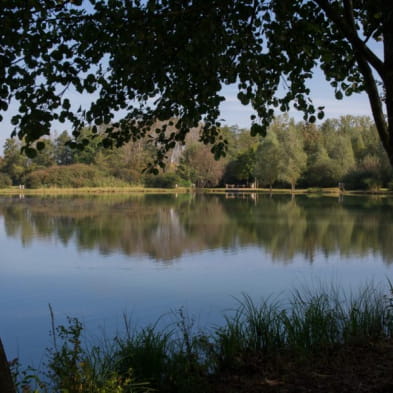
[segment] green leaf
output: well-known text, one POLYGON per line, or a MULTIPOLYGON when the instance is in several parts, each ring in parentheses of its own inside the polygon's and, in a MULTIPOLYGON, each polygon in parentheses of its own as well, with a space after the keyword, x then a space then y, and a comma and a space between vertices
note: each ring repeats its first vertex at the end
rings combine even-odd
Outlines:
POLYGON ((260 135, 264 137, 266 136, 266 128, 261 125, 255 123, 253 124, 252 124, 250 132, 252 136, 260 135))
POLYGON ((102 140, 102 144, 104 148, 108 148, 112 147, 112 140, 108 138, 106 138, 102 140))
POLYGON ((45 147, 45 142, 41 141, 38 141, 36 145, 36 147, 38 151, 42 151, 45 147))
POLYGON ((64 99, 63 102, 62 106, 65 110, 69 110, 71 106, 69 99, 64 99))
POLYGON ((31 147, 26 147, 24 150, 25 153, 28 158, 32 159, 36 157, 37 156, 37 152, 36 149, 35 149, 31 147))
POLYGON ((13 116, 11 120, 11 124, 15 126, 19 124, 20 118, 20 116, 18 115, 14 116, 13 116))

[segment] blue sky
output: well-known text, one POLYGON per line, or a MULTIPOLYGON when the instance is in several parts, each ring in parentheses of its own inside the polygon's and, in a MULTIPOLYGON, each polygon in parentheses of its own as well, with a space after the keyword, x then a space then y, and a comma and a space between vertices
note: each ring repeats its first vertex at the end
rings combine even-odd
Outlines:
MULTIPOLYGON (((320 70, 315 70, 315 74, 309 85, 311 92, 311 98, 316 106, 325 106, 325 118, 337 118, 344 115, 350 114, 356 116, 368 116, 372 117, 371 111, 367 95, 365 93, 359 94, 355 94, 342 100, 337 100, 334 95, 334 90, 328 83, 320 70)), ((224 91, 226 101, 221 105, 222 112, 222 116, 225 120, 225 124, 232 125, 236 124, 247 129, 250 125, 250 116, 253 112, 251 107, 241 105, 237 99, 236 87, 227 87, 224 91)), ((302 120, 303 114, 295 110, 289 111, 289 116, 294 118, 298 121, 302 120)))

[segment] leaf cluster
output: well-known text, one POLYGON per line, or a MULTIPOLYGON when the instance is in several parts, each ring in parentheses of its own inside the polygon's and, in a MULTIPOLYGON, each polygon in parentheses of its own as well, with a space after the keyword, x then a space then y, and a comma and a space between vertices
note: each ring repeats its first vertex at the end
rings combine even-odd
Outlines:
MULTIPOLYGON (((208 2, 201 0, 180 2, 176 0, 155 1, 89 0, 89 10, 78 1, 54 0, 37 1, 3 0, 0 6, 0 22, 2 26, 0 50, 0 111, 6 111, 12 99, 19 104, 18 113, 12 118, 13 134, 24 140, 26 154, 32 158, 42 146, 32 144, 50 131, 53 121, 71 122, 73 130, 72 147, 83 149, 87 143, 78 139, 82 129, 89 125, 96 134, 100 125, 107 125, 102 143, 103 147, 114 147, 149 136, 157 146, 154 165, 163 167, 167 152, 178 143, 183 143, 191 127, 202 126, 200 140, 211 147, 216 158, 225 155, 227 142, 220 132, 220 105, 224 99, 221 90, 224 85, 237 84, 238 98, 243 105, 251 105, 255 112, 250 119, 252 135, 264 135, 277 110, 288 111, 291 103, 304 114, 304 119, 312 123, 324 117, 324 108, 313 105, 307 84, 316 66, 320 65, 339 98, 365 89, 365 82, 349 39, 322 7, 322 1, 291 1, 213 0, 208 2), (67 97, 67 91, 93 95, 91 104, 81 108, 67 97)), ((353 18, 356 31, 361 31, 368 38, 379 39, 382 33, 382 1, 358 1, 353 1, 353 18)), ((334 16, 341 15, 345 11, 339 1, 328 5, 334 16)))

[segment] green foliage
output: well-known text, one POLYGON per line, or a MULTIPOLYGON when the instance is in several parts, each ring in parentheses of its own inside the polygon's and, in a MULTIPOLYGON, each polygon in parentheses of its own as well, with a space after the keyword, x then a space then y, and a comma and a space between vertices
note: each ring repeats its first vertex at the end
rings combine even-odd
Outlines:
POLYGON ((371 120, 365 117, 344 116, 339 119, 330 119, 319 125, 301 122, 297 123, 285 116, 278 116, 272 123, 265 137, 260 139, 252 138, 246 130, 240 130, 236 127, 226 127, 222 129, 221 135, 232 144, 225 159, 215 160, 209 146, 198 142, 198 129, 191 135, 186 148, 178 144, 165 160, 166 168, 165 175, 156 177, 143 175, 143 170, 155 168, 150 166, 152 157, 156 154, 156 150, 147 137, 136 141, 131 141, 120 148, 104 148, 100 145, 103 138, 103 128, 94 133, 91 129, 84 129, 79 138, 86 139, 92 138, 93 142, 83 151, 70 147, 71 139, 65 131, 54 140, 44 138, 36 143, 46 145, 32 158, 27 158, 21 151, 21 144, 14 139, 7 139, 4 148, 4 156, 0 161, 0 171, 10 177, 14 185, 25 184, 32 188, 43 187, 80 187, 83 183, 89 186, 115 186, 125 184, 141 185, 145 184, 150 187, 174 188, 176 183, 181 186, 213 187, 225 184, 249 184, 257 180, 261 186, 272 186, 280 182, 281 186, 324 187, 337 187, 339 182, 347 182, 347 189, 355 188, 376 190, 387 185, 393 175, 387 156, 378 138, 377 132, 371 120), (91 162, 88 167, 94 172, 84 175, 76 170, 77 179, 72 179, 71 172, 64 167, 80 161, 91 162), (68 164, 55 166, 54 162, 68 164))
POLYGON ((0 172, 0 188, 8 188, 12 186, 12 181, 11 179, 7 174, 3 173, 0 172))
POLYGON ((120 168, 113 168, 110 172, 114 177, 123 181, 129 184, 141 184, 143 179, 142 178, 142 173, 134 169, 120 168))
POLYGON ((57 165, 69 165, 74 163, 74 151, 70 148, 69 143, 71 139, 67 132, 63 131, 54 141, 54 150, 55 160, 57 165))
POLYGON ((180 180, 178 176, 174 173, 160 173, 162 174, 154 175, 146 175, 145 178, 144 182, 146 187, 159 188, 174 188, 178 185, 180 180))
POLYGON ((235 184, 250 183, 254 180, 255 173, 256 157, 256 152, 253 148, 249 148, 247 151, 238 154, 235 159, 229 162, 225 168, 225 172, 223 176, 225 183, 235 184))
POLYGON ((32 172, 25 177, 25 181, 26 187, 31 188, 60 187, 69 187, 73 188, 88 187, 119 186, 123 186, 127 184, 121 181, 121 180, 106 176, 106 174, 101 172, 95 167, 83 164, 74 164, 67 166, 53 166, 46 169, 37 170, 32 172))
POLYGON ((36 393, 43 392, 58 391, 70 393, 149 393, 151 390, 146 383, 136 383, 131 369, 124 370, 121 374, 117 373, 113 368, 108 368, 107 360, 105 354, 99 353, 99 349, 95 348, 88 350, 82 346, 81 335, 83 327, 79 320, 75 318, 68 318, 68 326, 61 325, 56 328, 55 336, 54 347, 49 350, 49 357, 47 368, 46 382, 40 381, 40 388, 36 393))
POLYGON ((391 179, 392 175, 390 170, 387 171, 384 167, 384 156, 368 154, 362 158, 357 167, 352 169, 346 176, 344 180, 350 189, 364 189, 374 191, 378 190, 391 179))
POLYGON ((213 328, 210 332, 195 331, 194 322, 180 309, 175 323, 159 329, 160 319, 156 324, 138 330, 130 328, 130 324, 126 321, 126 334, 115 338, 106 351, 96 347, 88 349, 83 346, 81 335, 83 326, 76 318, 68 318, 68 326, 57 326, 54 346, 49 352, 47 380, 43 381, 30 373, 20 386, 28 392, 31 381, 38 380, 37 393, 61 392, 76 393, 137 393, 159 391, 163 393, 209 392, 218 376, 236 373, 265 361, 275 362, 289 355, 288 359, 306 361, 311 358, 321 358, 333 351, 351 345, 355 348, 363 348, 371 342, 380 343, 393 338, 392 284, 389 292, 385 293, 372 286, 366 286, 356 294, 334 289, 311 291, 295 291, 286 302, 268 299, 257 303, 245 294, 231 314, 227 314, 223 326, 213 328), (149 381, 141 384, 135 381, 149 381))
POLYGON ((55 146, 51 139, 40 139, 36 144, 37 149, 37 153, 32 160, 32 167, 35 168, 49 167, 50 166, 55 165, 55 146))
POLYGON ((221 160, 216 160, 208 146, 198 143, 188 144, 181 158, 177 170, 177 174, 184 180, 193 184, 197 187, 215 187, 220 183, 224 170, 225 163, 221 160))
POLYGON ((280 147, 278 139, 276 133, 271 130, 270 129, 266 136, 260 145, 256 153, 255 176, 260 184, 264 186, 267 185, 271 188, 278 179, 280 175, 281 166, 281 157, 283 153, 280 147))
POLYGON ((171 350, 171 331, 159 331, 155 325, 144 329, 132 336, 129 331, 128 338, 124 340, 118 339, 117 342, 119 346, 115 356, 115 360, 117 372, 121 375, 131 368, 133 369, 137 377, 152 382, 154 386, 162 385, 164 376, 168 374, 169 368, 169 358, 171 350))
POLYGON ((323 146, 319 146, 319 150, 310 158, 310 162, 308 167, 306 171, 303 175, 303 182, 309 185, 324 187, 337 187, 339 181, 343 180, 343 170, 338 161, 335 160, 329 156, 326 150, 323 146))
POLYGON ((294 190, 297 183, 306 167, 307 157, 303 147, 303 141, 302 136, 298 129, 295 126, 293 120, 289 121, 285 117, 274 121, 272 128, 273 130, 277 130, 277 135, 280 145, 280 158, 278 179, 291 185, 292 190, 294 190))
POLYGON ((79 163, 88 164, 92 164, 95 162, 97 154, 101 152, 103 148, 101 144, 103 139, 103 135, 96 133, 90 128, 83 128, 78 134, 75 142, 73 158, 74 162, 79 163))
POLYGON ((4 145, 3 150, 2 171, 8 175, 11 178, 14 185, 17 185, 22 183, 23 176, 28 172, 28 160, 25 156, 20 153, 21 144, 14 139, 7 139, 4 145))
MULTIPOLYGON (((26 154, 33 159, 35 153, 34 142, 48 134, 54 121, 71 122, 73 143, 82 149, 95 141, 82 137, 85 127, 92 124, 92 134, 101 126, 105 126, 101 145, 108 147, 119 146, 145 137, 148 132, 156 145, 155 164, 163 164, 166 152, 185 139, 190 129, 202 123, 201 142, 212 144, 216 157, 225 154, 226 142, 219 130, 220 105, 224 98, 221 91, 222 86, 236 84, 238 91, 237 97, 243 105, 251 105, 256 113, 250 117, 250 134, 264 136, 276 110, 287 112, 291 104, 304 115, 305 121, 312 123, 324 117, 324 108, 313 105, 307 83, 312 76, 316 65, 321 68, 339 100, 354 93, 365 91, 373 104, 373 113, 380 138, 393 163, 391 118, 392 86, 392 3, 379 1, 351 2, 273 0, 268 2, 247 0, 231 1, 218 0, 180 3, 176 0, 157 2, 91 0, 91 7, 85 7, 81 1, 63 2, 48 0, 43 8, 37 0, 19 3, 3 1, 0 9, 2 22, 0 111, 5 111, 14 98, 20 105, 11 122, 15 126, 14 133, 26 143, 26 154), (68 89, 94 97, 93 102, 78 108, 62 93, 68 89), (381 42, 386 56, 382 61, 370 48, 368 40, 381 42), (173 132, 167 132, 170 122, 175 126, 173 132), (125 113, 117 122, 113 119, 120 113, 125 113), (24 21, 16 29, 15 20, 24 21), (285 79, 285 90, 279 88, 285 79)), ((78 162, 91 163, 91 156, 81 154, 78 162)))

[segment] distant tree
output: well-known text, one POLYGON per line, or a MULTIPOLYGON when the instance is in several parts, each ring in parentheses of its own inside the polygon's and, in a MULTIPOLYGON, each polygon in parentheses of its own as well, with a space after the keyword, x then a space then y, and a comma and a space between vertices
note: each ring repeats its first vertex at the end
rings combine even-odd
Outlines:
POLYGON ((103 149, 101 142, 103 138, 102 133, 99 134, 94 132, 91 128, 83 128, 80 132, 77 138, 77 143, 80 148, 75 148, 73 156, 75 163, 92 164, 95 162, 95 159, 98 152, 103 149))
POLYGON ((47 138, 43 139, 37 142, 43 144, 40 150, 37 151, 37 155, 31 159, 32 165, 32 170, 44 167, 48 167, 56 164, 55 149, 55 144, 51 139, 47 138))
POLYGON ((300 132, 296 128, 292 120, 287 124, 285 128, 280 129, 278 133, 278 139, 280 143, 281 156, 279 174, 279 179, 290 184, 293 192, 297 183, 306 167, 307 161, 307 157, 303 148, 303 143, 300 132))
POLYGON ((225 164, 223 160, 216 161, 208 146, 199 143, 187 146, 180 161, 180 163, 177 172, 181 178, 189 181, 199 187, 212 187, 218 185, 222 177, 224 170, 224 166, 225 164))
POLYGON ((342 171, 339 162, 331 158, 324 147, 320 146, 319 150, 313 154, 310 161, 304 174, 303 180, 308 186, 327 187, 337 186, 338 182, 342 179, 342 171))
POLYGON ((8 138, 5 142, 3 149, 3 155, 2 166, 1 170, 9 176, 10 176, 14 185, 21 184, 24 176, 29 169, 29 159, 25 156, 21 154, 21 143, 12 138, 8 138))
POLYGON ((126 168, 131 168, 136 171, 141 172, 146 168, 151 158, 155 153, 155 148, 153 144, 149 143, 148 138, 144 138, 136 141, 131 141, 119 149, 120 160, 123 161, 126 168))
POLYGON ((273 130, 269 130, 266 136, 261 143, 256 152, 255 175, 256 178, 261 185, 268 185, 272 191, 273 184, 279 179, 281 168, 281 163, 283 151, 282 150, 277 135, 273 130))
POLYGON ((7 188, 11 186, 12 186, 12 181, 10 177, 5 173, 0 172, 0 188, 7 188))
POLYGON ((56 164, 61 165, 69 165, 74 163, 74 150, 70 148, 69 143, 71 140, 71 138, 67 132, 63 131, 55 140, 55 145, 54 152, 56 164))
POLYGON ((329 157, 333 159, 338 165, 340 169, 339 174, 339 178, 341 178, 347 174, 355 165, 355 158, 350 137, 345 135, 337 135, 333 138, 329 138, 327 146, 327 150, 329 157))
POLYGON ((302 138, 305 152, 310 159, 313 155, 317 154, 323 145, 322 133, 319 127, 314 123, 300 123, 296 125, 301 131, 302 138))
POLYGON ((225 168, 224 179, 225 183, 234 183, 238 184, 243 183, 253 183, 255 176, 256 152, 254 148, 250 148, 243 153, 239 153, 236 158, 228 163, 225 168))

